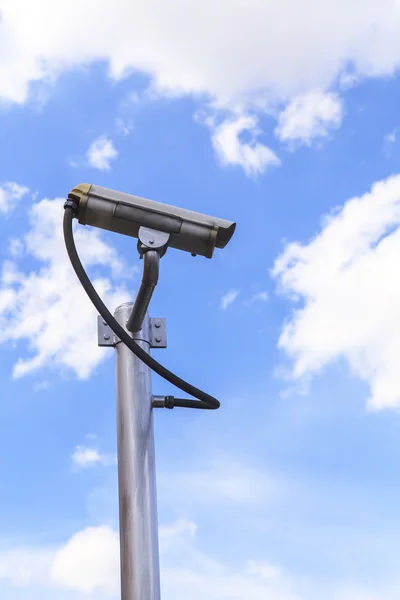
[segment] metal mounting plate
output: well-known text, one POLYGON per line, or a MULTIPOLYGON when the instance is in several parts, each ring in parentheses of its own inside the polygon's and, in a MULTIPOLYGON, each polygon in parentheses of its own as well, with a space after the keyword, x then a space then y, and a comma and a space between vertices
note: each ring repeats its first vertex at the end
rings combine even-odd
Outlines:
POLYGON ((166 323, 166 318, 150 318, 150 336, 151 348, 167 348, 166 323))
MULTIPOLYGON (((166 323, 166 318, 150 318, 150 348, 167 348, 166 323)), ((98 329, 98 346, 103 347, 114 347, 118 340, 111 329, 99 314, 97 318, 98 322, 97 331, 98 329)), ((142 339, 139 334, 132 339, 142 339)))
POLYGON ((109 346, 115 346, 115 336, 113 332, 106 322, 103 319, 99 314, 97 318, 98 322, 98 328, 97 326, 98 334, 98 346, 102 347, 109 346))

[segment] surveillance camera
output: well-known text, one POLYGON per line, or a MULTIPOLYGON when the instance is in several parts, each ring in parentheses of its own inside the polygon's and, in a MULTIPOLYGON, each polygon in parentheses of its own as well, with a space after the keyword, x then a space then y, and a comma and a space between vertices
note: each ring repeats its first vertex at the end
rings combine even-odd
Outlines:
POLYGON ((236 224, 232 222, 208 216, 198 213, 91 184, 80 184, 70 192, 69 197, 73 198, 79 202, 76 215, 81 224, 90 225, 137 238, 141 226, 164 232, 169 234, 169 246, 196 255, 202 255, 208 258, 212 257, 214 248, 224 248, 230 240, 235 230, 236 224))

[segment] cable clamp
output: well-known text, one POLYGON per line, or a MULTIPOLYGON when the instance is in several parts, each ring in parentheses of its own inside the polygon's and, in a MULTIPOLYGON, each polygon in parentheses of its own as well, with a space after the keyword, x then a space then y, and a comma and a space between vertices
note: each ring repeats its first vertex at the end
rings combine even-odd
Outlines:
POLYGON ((175 400, 174 396, 165 396, 165 408, 169 409, 173 409, 175 406, 174 402, 175 400))
POLYGON ((79 204, 79 199, 76 197, 70 194, 64 204, 64 209, 69 208, 73 209, 74 214, 74 216, 77 212, 79 204))

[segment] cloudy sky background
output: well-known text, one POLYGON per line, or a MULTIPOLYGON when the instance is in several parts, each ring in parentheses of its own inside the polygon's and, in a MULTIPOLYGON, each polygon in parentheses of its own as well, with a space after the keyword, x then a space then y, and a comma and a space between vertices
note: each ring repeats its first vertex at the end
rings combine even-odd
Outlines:
MULTIPOLYGON (((229 246, 210 261, 170 250, 162 261, 161 280, 152 304, 151 315, 167 318, 169 349, 156 352, 158 360, 222 400, 218 412, 157 411, 155 418, 163 600, 396 600, 400 593, 399 560, 400 548, 398 455, 400 451, 400 281, 398 261, 400 254, 400 77, 400 4, 397 0, 329 1, 221 0, 217 2, 101 1, 0 0, 0 377, 0 597, 9 600, 105 600, 119 597, 115 436, 115 390, 113 351, 96 347, 96 315, 68 264, 62 238, 63 200, 70 189, 83 180, 236 221, 237 231, 229 246)), ((78 225, 76 232, 77 247, 95 285, 111 309, 133 297, 141 276, 135 241, 78 225)), ((154 377, 154 393, 174 393, 172 386, 154 377)))

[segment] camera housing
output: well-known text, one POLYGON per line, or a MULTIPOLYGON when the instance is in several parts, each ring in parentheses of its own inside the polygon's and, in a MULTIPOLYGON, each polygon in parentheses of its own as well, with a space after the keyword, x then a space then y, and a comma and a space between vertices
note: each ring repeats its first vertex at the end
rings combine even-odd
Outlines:
POLYGON ((96 227, 133 237, 138 238, 140 226, 164 232, 169 234, 168 246, 188 252, 194 255, 201 255, 211 259, 215 248, 224 248, 232 237, 236 227, 236 223, 147 199, 92 184, 83 183, 70 190, 69 197, 78 201, 77 216, 79 223, 96 227))

